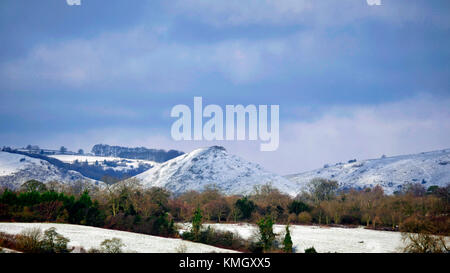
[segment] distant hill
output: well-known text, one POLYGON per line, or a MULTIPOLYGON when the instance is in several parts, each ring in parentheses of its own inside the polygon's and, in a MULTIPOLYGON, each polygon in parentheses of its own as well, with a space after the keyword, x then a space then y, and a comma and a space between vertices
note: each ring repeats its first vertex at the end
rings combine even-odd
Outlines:
POLYGON ((166 162, 136 176, 135 177, 142 182, 144 187, 164 187, 176 194, 179 194, 191 190, 203 191, 206 186, 214 184, 225 194, 249 194, 254 190, 254 186, 261 186, 269 183, 283 192, 293 195, 297 193, 294 187, 295 184, 280 176, 264 170, 260 165, 247 161, 235 155, 229 154, 223 147, 217 146, 212 147, 197 149, 187 154, 185 154, 166 162))
MULTIPOLYGON (((27 151, 22 151, 18 149, 13 149, 7 148, 2 150, 2 152, 21 155, 50 163, 60 171, 64 173, 73 171, 87 178, 101 181, 109 183, 113 183, 123 179, 131 177, 143 172, 160 163, 158 163, 151 161, 126 159, 111 157, 102 157, 83 155, 46 155, 38 153, 31 153, 27 151)), ((4 165, 8 165, 7 160, 0 162, 0 171, 4 165)), ((17 176, 16 176, 11 179, 16 180, 17 176)))
POLYGON ((26 181, 34 179, 45 183, 53 181, 57 181, 69 185, 78 181, 85 181, 97 186, 102 186, 104 183, 86 177, 76 171, 61 168, 45 160, 38 158, 33 158, 25 155, 6 152, 0 152, 0 186, 12 189, 17 189, 26 181))
POLYGON ((138 159, 159 162, 159 163, 167 161, 183 154, 184 152, 173 150, 168 151, 160 149, 149 149, 144 147, 128 148, 130 147, 113 146, 102 144, 97 144, 93 146, 93 147, 91 152, 95 155, 98 156, 115 157, 133 159, 138 159))
POLYGON ((450 149, 441 150, 416 154, 387 157, 358 161, 354 159, 350 160, 346 163, 339 163, 332 165, 326 165, 322 168, 297 174, 289 175, 285 177, 297 185, 298 189, 302 189, 312 178, 323 178, 335 180, 339 183, 341 189, 347 189, 351 188, 362 189, 378 185, 382 186, 386 193, 391 194, 402 189, 406 183, 420 183, 426 188, 434 185, 444 187, 450 183, 450 149))

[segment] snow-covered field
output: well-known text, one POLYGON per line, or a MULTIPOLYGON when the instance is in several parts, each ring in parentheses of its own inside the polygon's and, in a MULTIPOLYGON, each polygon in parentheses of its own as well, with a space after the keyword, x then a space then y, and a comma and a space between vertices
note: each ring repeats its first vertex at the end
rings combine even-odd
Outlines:
POLYGON ((136 233, 98 228, 87 226, 66 224, 48 223, 0 223, 0 232, 12 234, 17 234, 27 228, 39 227, 42 231, 55 226, 57 232, 70 239, 69 247, 82 247, 87 250, 91 248, 99 248, 102 241, 113 238, 120 238, 126 246, 122 248, 126 252, 151 253, 175 253, 182 249, 189 253, 230 252, 235 252, 233 251, 202 244, 186 241, 179 239, 167 238, 136 233))
MULTIPOLYGON (((318 253, 332 252, 345 253, 383 253, 400 252, 403 245, 401 238, 401 233, 397 232, 381 231, 371 230, 362 228, 348 228, 326 227, 313 226, 291 225, 290 229, 293 245, 296 249, 296 252, 304 252, 305 248, 314 247, 318 253)), ((217 230, 230 231, 239 234, 242 238, 246 239, 250 238, 257 233, 257 226, 243 223, 241 224, 210 224, 208 225, 217 230)), ((285 230, 285 225, 274 225, 274 232, 281 235, 281 239, 284 238, 285 230)), ((184 230, 189 228, 189 224, 184 224, 179 227, 184 230)))
POLYGON ((119 166, 111 168, 118 171, 133 168, 138 168, 140 164, 145 164, 149 165, 153 167, 154 166, 159 165, 159 163, 153 161, 134 159, 128 159, 116 157, 97 156, 81 155, 50 155, 48 156, 59 160, 65 163, 73 163, 77 161, 81 163, 86 162, 91 165, 97 163, 102 166, 104 161, 113 162, 117 163, 119 166))

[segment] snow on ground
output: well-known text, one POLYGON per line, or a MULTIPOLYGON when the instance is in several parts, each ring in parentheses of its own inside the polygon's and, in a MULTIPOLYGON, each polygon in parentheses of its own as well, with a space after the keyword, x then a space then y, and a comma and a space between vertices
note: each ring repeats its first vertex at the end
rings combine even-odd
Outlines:
POLYGON ((303 189, 312 179, 317 177, 335 180, 339 182, 341 188, 361 188, 372 187, 379 185, 383 187, 386 193, 391 194, 396 191, 401 190, 405 183, 421 183, 426 188, 435 185, 443 187, 449 184, 450 178, 450 149, 434 151, 416 154, 385 157, 345 163, 337 163, 333 165, 327 165, 322 168, 298 174, 284 176, 288 179, 297 184, 299 190, 303 189))
MULTIPOLYGON (((400 252, 403 245, 401 238, 401 233, 397 232, 381 231, 372 230, 361 228, 348 228, 328 227, 291 225, 290 230, 294 248, 296 248, 296 252, 304 252, 305 248, 314 247, 318 253, 332 252, 345 253, 383 253, 400 252)), ((257 234, 257 227, 250 224, 243 223, 239 224, 207 224, 216 230, 229 231, 239 234, 243 239, 248 239, 257 234)), ((284 237, 285 231, 285 225, 274 225, 274 232, 281 235, 281 241, 284 237)), ((189 228, 189 224, 182 224, 179 229, 183 231, 189 228)))
POLYGON ((23 155, 5 152, 0 151, 0 185, 12 189, 17 189, 26 181, 33 179, 46 183, 52 181, 58 181, 62 183, 69 184, 79 181, 87 181, 92 183, 92 185, 96 185, 102 187, 104 183, 85 177, 78 172, 72 170, 68 171, 63 170, 52 164, 44 160, 38 159, 23 155))
POLYGON ((114 162, 120 165, 116 167, 112 167, 112 169, 119 171, 126 169, 135 168, 135 169, 139 167, 139 164, 147 164, 153 166, 159 165, 159 163, 153 161, 136 159, 131 159, 115 157, 98 156, 80 155, 50 155, 48 156, 59 160, 65 163, 73 163, 76 161, 82 163, 87 161, 89 165, 95 164, 95 162, 103 166, 103 161, 114 162))
POLYGON ((280 176, 269 172, 265 170, 259 165, 245 160, 237 156, 228 153, 223 147, 217 146, 197 149, 187 154, 181 155, 134 177, 142 181, 144 187, 164 187, 177 194, 192 190, 202 191, 208 185, 214 184, 225 194, 247 194, 254 191, 254 187, 264 185, 270 183, 281 191, 296 196, 295 184, 280 176))
POLYGON ((42 164, 41 160, 17 154, 8 153, 6 152, 0 152, 0 176, 4 176, 11 175, 18 171, 18 170, 25 169, 30 165, 42 165, 42 164))
POLYGON ((113 238, 120 238, 126 246, 122 248, 126 252, 151 253, 175 253, 184 248, 186 253, 232 252, 236 252, 234 251, 215 247, 203 244, 196 243, 179 239, 161 237, 129 232, 112 230, 80 225, 49 223, 0 223, 0 232, 12 234, 17 234, 28 228, 38 227, 43 231, 55 226, 57 232, 70 239, 69 247, 82 247, 87 250, 91 248, 99 248, 102 241, 113 238))

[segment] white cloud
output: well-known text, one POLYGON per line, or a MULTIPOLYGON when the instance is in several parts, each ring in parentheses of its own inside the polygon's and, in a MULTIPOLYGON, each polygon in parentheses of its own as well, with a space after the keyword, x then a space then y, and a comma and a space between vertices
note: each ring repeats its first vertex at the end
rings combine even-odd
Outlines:
POLYGON ((236 84, 256 82, 265 78, 273 78, 289 69, 290 65, 310 71, 321 69, 337 58, 349 56, 357 50, 355 38, 345 34, 338 37, 329 37, 324 31, 304 31, 277 38, 244 39, 246 38, 192 44, 172 43, 160 38, 168 29, 164 27, 149 29, 138 27, 119 32, 105 33, 91 39, 78 39, 49 44, 42 44, 35 47, 23 58, 0 64, 0 78, 2 85, 15 89, 22 89, 39 87, 54 88, 68 87, 79 90, 116 89, 139 91, 158 91, 162 92, 181 91, 196 83, 202 76, 217 73, 226 79, 236 84))
POLYGON ((379 6, 377 5, 381 5, 381 0, 367 0, 367 4, 371 6, 375 5, 379 6))
POLYGON ((338 107, 325 112, 322 117, 311 122, 293 122, 284 124, 280 136, 280 149, 271 156, 264 157, 262 164, 283 173, 293 173, 312 169, 320 167, 327 163, 334 163, 355 158, 361 159, 376 158, 384 154, 391 156, 395 155, 421 152, 450 147, 450 123, 447 122, 450 118, 450 99, 440 99, 424 96, 419 96, 408 100, 372 106, 338 107))
POLYGON ((142 90, 170 91, 183 89, 202 75, 215 72, 235 83, 242 83, 253 82, 275 71, 271 62, 287 58, 290 52, 306 52, 297 48, 302 46, 306 51, 310 50, 310 43, 304 43, 305 37, 287 37, 283 39, 266 39, 256 40, 238 39, 209 43, 189 45, 169 43, 158 38, 160 30, 150 31, 138 28, 122 32, 104 34, 89 40, 73 40, 52 44, 43 44, 36 47, 24 58, 4 63, 0 66, 0 76, 4 85, 10 85, 14 87, 31 87, 40 86, 67 87, 83 89, 130 87, 142 90))
POLYGON ((388 1, 381 6, 381 0, 264 0, 248 0, 244 1, 238 0, 216 1, 194 0, 177 0, 174 5, 173 1, 166 7, 176 14, 190 18, 220 27, 225 26, 252 25, 300 25, 309 27, 332 26, 338 26, 350 24, 358 24, 363 18, 373 18, 391 23, 420 22, 425 18, 439 25, 449 26, 449 21, 444 12, 440 13, 433 11, 429 5, 416 1, 388 1), (373 9, 372 5, 379 5, 383 8, 373 9))

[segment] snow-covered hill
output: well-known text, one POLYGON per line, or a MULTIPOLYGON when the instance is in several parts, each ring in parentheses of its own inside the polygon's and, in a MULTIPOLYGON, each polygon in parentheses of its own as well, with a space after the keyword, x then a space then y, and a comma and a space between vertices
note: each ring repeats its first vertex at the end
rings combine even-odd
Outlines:
POLYGON ((148 169, 157 165, 159 165, 159 163, 153 161, 136 159, 129 159, 117 157, 100 156, 82 155, 50 155, 48 156, 59 160, 65 163, 73 164, 77 162, 83 165, 86 161, 90 165, 97 165, 103 167, 104 170, 110 168, 116 171, 124 172, 133 170, 138 168, 143 165, 148 169))
POLYGON ((319 169, 298 174, 290 175, 285 177, 298 185, 299 189, 303 188, 311 179, 318 177, 335 180, 339 182, 341 188, 360 188, 373 187, 380 184, 384 189, 386 193, 391 194, 396 191, 401 189, 405 183, 422 183, 426 188, 433 185, 444 186, 450 183, 450 149, 415 154, 390 157, 384 157, 377 159, 372 159, 343 164, 339 163, 319 169))
POLYGON ((208 185, 215 184, 224 194, 245 194, 253 191, 255 185, 262 185, 270 183, 281 191, 293 195, 297 194, 294 187, 295 184, 280 176, 266 171, 257 164, 249 162, 237 156, 229 154, 223 147, 215 146, 207 148, 201 148, 175 158, 164 163, 134 177, 142 181, 143 187, 164 187, 176 194, 191 190, 201 191, 208 185))
POLYGON ((12 189, 17 189, 26 181, 33 179, 46 183, 46 182, 57 181, 61 183, 70 184, 81 180, 90 182, 94 185, 100 186, 104 183, 87 178, 75 171, 64 171, 44 160, 33 158, 23 155, 5 152, 0 152, 0 185, 12 189))

